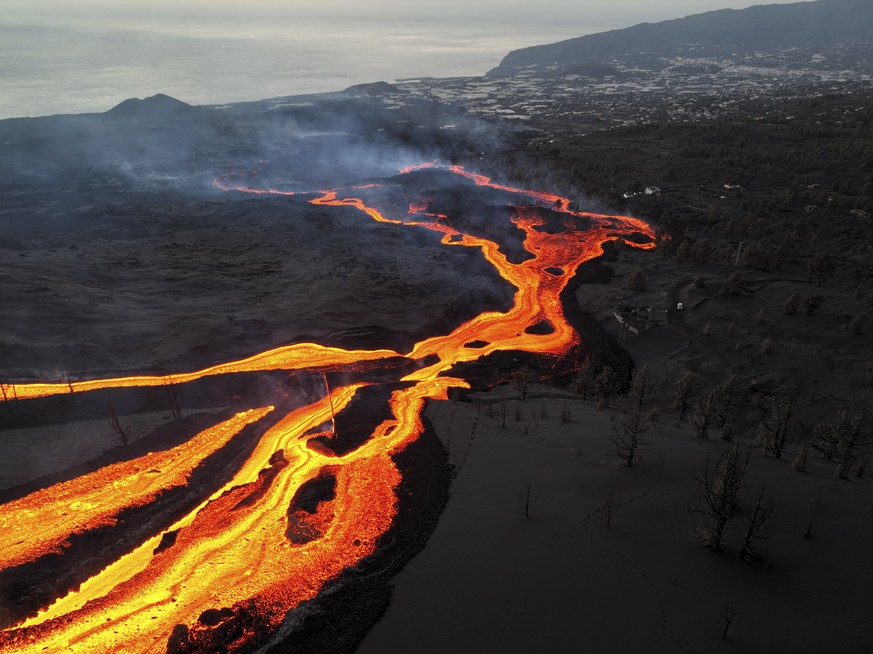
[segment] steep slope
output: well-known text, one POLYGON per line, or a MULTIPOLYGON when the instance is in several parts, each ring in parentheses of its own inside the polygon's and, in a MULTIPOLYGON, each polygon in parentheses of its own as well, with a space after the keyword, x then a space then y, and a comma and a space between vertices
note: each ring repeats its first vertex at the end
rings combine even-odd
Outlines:
POLYGON ((693 53, 699 56, 728 54, 873 40, 873 3, 869 0, 819 0, 815 2, 753 6, 742 10, 720 10, 652 24, 644 23, 633 27, 585 36, 551 44, 530 47, 510 52, 489 75, 507 74, 520 67, 535 65, 542 66, 555 65, 564 66, 613 59, 631 58, 642 54, 659 56, 693 53))

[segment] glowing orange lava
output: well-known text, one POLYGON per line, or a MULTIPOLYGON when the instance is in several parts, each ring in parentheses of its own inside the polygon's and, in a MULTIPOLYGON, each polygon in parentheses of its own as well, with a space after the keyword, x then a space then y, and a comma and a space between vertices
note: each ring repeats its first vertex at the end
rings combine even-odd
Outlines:
MULTIPOLYGON (((400 475, 391 457, 421 435, 425 401, 446 398, 449 389, 470 387, 451 369, 498 351, 517 350, 557 357, 579 342, 579 336, 567 321, 559 296, 581 263, 601 254, 603 244, 631 231, 654 237, 651 227, 638 219, 571 211, 568 198, 493 183, 489 178, 452 166, 443 170, 471 183, 539 202, 543 207, 516 207, 512 223, 525 234, 524 247, 532 256, 519 264, 510 262, 494 241, 455 230, 447 216, 428 212, 428 200, 415 199, 403 217, 391 217, 342 188, 321 192, 308 200, 316 206, 353 208, 374 221, 437 232, 446 246, 476 248, 515 290, 513 306, 505 312, 483 312, 446 334, 420 340, 406 358, 427 363, 401 379, 407 383, 390 397, 391 418, 378 425, 368 441, 340 456, 310 441, 332 435, 317 431, 348 407, 364 384, 333 388, 328 396, 290 412, 264 432, 251 455, 228 483, 165 530, 139 545, 50 606, 0 634, 0 652, 165 652, 169 638, 183 634, 197 651, 208 651, 209 627, 197 619, 205 610, 226 608, 257 618, 224 647, 233 652, 260 634, 255 631, 276 629, 290 609, 316 596, 326 583, 371 553, 394 521, 400 475), (326 473, 336 481, 332 499, 321 500, 312 514, 290 511, 289 504, 300 487, 326 473), (564 231, 539 230, 545 223, 543 208, 563 215, 564 231), (545 334, 527 332, 544 321, 553 328, 545 334), (156 548, 171 531, 176 536, 170 547, 156 548), (305 538, 288 537, 295 527, 304 526, 305 538), (483 347, 466 347, 475 340, 483 347)), ((269 407, 244 412, 203 432, 176 448, 114 465, 0 506, 0 564, 5 570, 35 560, 49 552, 62 552, 69 536, 112 525, 121 509, 148 503, 165 490, 185 484, 193 469, 242 429, 274 410, 269 407)), ((253 371, 347 369, 400 356, 392 350, 349 350, 304 343, 282 347, 194 372, 55 383, 17 383, 6 389, 19 400, 112 387, 138 387, 185 383, 207 376, 253 371)), ((290 195, 294 193, 233 184, 234 174, 215 178, 217 188, 255 194, 290 195)), ((439 165, 435 162, 402 170, 404 174, 439 165)))

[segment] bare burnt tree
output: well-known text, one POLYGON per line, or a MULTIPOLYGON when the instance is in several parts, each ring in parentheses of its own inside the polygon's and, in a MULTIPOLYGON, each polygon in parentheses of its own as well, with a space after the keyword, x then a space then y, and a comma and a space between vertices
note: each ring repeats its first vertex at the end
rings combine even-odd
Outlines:
POLYGON ((786 387, 777 389, 765 398, 762 409, 759 424, 758 431, 763 443, 764 450, 777 458, 781 458, 783 453, 785 444, 791 431, 792 422, 796 413, 801 395, 799 384, 795 381, 786 387))
POLYGON ((512 374, 511 380, 511 384, 518 393, 520 400, 525 401, 532 385, 536 380, 536 373, 529 366, 525 365, 517 371, 512 374))
POLYGON ((694 373, 689 371, 677 380, 672 389, 673 408, 679 410, 679 419, 683 420, 688 409, 693 399, 699 394, 701 387, 700 379, 694 373))
POLYGON ((838 437, 835 476, 841 479, 847 479, 856 462, 867 452, 870 445, 870 429, 867 411, 863 410, 862 412, 851 417, 848 421, 843 420, 839 422, 842 428, 838 430, 838 437))
POLYGON ((715 419, 720 427, 724 427, 727 422, 731 421, 736 410, 737 405, 741 402, 742 396, 739 380, 732 372, 714 389, 712 396, 714 400, 713 407, 715 419))
POLYGON ((836 261, 832 255, 828 253, 820 252, 813 256, 812 260, 808 264, 808 273, 810 278, 819 286, 821 286, 832 278, 836 269, 836 261))
POLYGON ((500 420, 501 428, 506 428, 507 419, 510 414, 508 402, 502 401, 495 405, 494 415, 500 420))
POLYGON ((699 398, 695 403, 689 415, 688 419, 698 438, 704 439, 708 438, 709 427, 713 424, 715 399, 713 393, 709 393, 703 398, 699 398))
POLYGON ((630 392, 630 398, 631 408, 640 412, 649 401, 652 394, 650 374, 647 364, 644 364, 640 369, 635 372, 632 377, 630 392))
POLYGON ((799 293, 796 292, 789 296, 783 305, 783 313, 786 315, 796 315, 800 306, 801 300, 802 299, 799 293))
POLYGON ((646 414, 638 408, 631 408, 628 412, 617 417, 613 416, 611 425, 613 433, 610 438, 616 456, 620 458, 630 467, 638 460, 640 451, 650 442, 647 436, 651 425, 646 414))
POLYGON ((533 436, 539 431, 541 424, 540 420, 539 420, 532 416, 530 420, 517 420, 516 430, 522 435, 533 436))
POLYGON ((610 399, 619 389, 619 378, 612 366, 606 365, 594 379, 594 383, 595 393, 601 406, 608 407, 610 404, 610 399))
POLYGON ((806 298, 804 302, 805 314, 809 316, 814 315, 818 311, 825 300, 825 297, 819 294, 815 294, 806 298))
POLYGON ((638 291, 645 290, 647 286, 646 278, 644 274, 641 270, 637 269, 631 273, 625 278, 624 287, 629 290, 634 291, 638 291))
POLYGON ((813 501, 813 506, 809 522, 808 521, 807 527, 804 533, 804 537, 807 539, 811 539, 813 534, 813 527, 817 514, 824 488, 821 488, 813 501))
POLYGON ((745 529, 739 555, 740 559, 748 563, 759 563, 763 557, 762 544, 770 538, 770 533, 767 529, 767 522, 774 509, 772 501, 765 498, 765 489, 762 485, 753 502, 744 507, 745 519, 744 517, 745 529))
POLYGON ((847 479, 855 463, 863 457, 871 445, 871 428, 867 406, 861 405, 858 412, 854 414, 845 409, 840 412, 834 420, 821 423, 816 426, 815 431, 816 440, 812 446, 822 452, 825 458, 836 462, 835 476, 841 479, 847 479))
POLYGON ((607 526, 611 526, 611 521, 614 514, 623 506, 620 498, 616 499, 613 492, 610 493, 606 500, 600 509, 602 525, 607 526))
POLYGON ((811 447, 821 452, 823 458, 827 461, 832 461, 837 453, 839 440, 838 435, 839 430, 842 429, 841 421, 848 421, 848 413, 844 410, 832 421, 826 421, 816 424, 813 430, 814 439, 811 443, 811 447))
POLYGON ((586 401, 588 394, 594 390, 594 381, 595 377, 593 368, 589 361, 586 361, 575 377, 573 385, 574 392, 581 397, 582 401, 586 401))
POLYGON ((525 488, 519 495, 519 497, 522 501, 522 507, 525 518, 530 517, 535 502, 539 495, 539 491, 535 492, 531 482, 529 480, 525 488))
POLYGON ((0 383, 0 394, 4 403, 12 401, 17 399, 15 388, 15 385, 10 383, 0 383))
POLYGON ((179 405, 174 383, 170 377, 164 377, 163 381, 167 394, 170 406, 170 409, 174 420, 178 421, 182 419, 182 413, 179 405))
POLYGON ((804 472, 806 469, 809 448, 810 446, 809 441, 804 441, 796 457, 792 462, 791 466, 793 470, 804 472))
POLYGON ((721 629, 721 634, 722 640, 729 640, 729 632, 735 618, 738 604, 735 600, 724 608, 718 621, 721 629))
POLYGON ((109 409, 109 414, 108 423, 110 428, 113 432, 117 440, 118 445, 125 447, 129 445, 129 437, 131 429, 131 425, 129 424, 125 426, 121 424, 114 405, 110 404, 109 409))
POLYGON ((691 506, 693 511, 705 514, 705 518, 696 526, 695 535, 707 550, 718 552, 724 549, 723 536, 725 527, 729 521, 733 519, 741 499, 745 476, 749 465, 750 457, 749 448, 741 447, 737 444, 732 444, 715 455, 712 449, 708 451, 706 458, 696 477, 696 481, 700 502, 691 506))

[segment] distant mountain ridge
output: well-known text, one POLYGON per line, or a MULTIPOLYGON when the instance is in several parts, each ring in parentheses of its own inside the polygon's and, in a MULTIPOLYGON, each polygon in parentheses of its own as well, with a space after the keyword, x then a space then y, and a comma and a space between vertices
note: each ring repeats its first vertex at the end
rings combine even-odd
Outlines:
POLYGON ((644 23, 632 27, 575 38, 552 44, 528 47, 510 52, 489 75, 509 74, 519 67, 557 65, 562 67, 612 59, 632 58, 644 54, 663 56, 693 53, 697 56, 712 56, 791 48, 873 41, 873 0, 820 0, 816 1, 752 6, 741 10, 719 10, 656 23, 644 23))

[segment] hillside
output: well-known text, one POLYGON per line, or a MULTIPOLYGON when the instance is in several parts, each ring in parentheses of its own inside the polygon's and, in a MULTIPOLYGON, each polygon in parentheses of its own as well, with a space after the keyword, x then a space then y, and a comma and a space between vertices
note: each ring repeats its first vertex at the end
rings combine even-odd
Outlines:
POLYGON ((697 56, 713 56, 800 47, 822 46, 871 40, 873 25, 873 4, 867 0, 820 0, 813 2, 755 6, 740 10, 719 10, 657 23, 645 23, 628 28, 590 35, 551 44, 530 47, 510 52, 489 75, 510 74, 514 69, 527 66, 567 66, 613 59, 690 54, 697 56))

